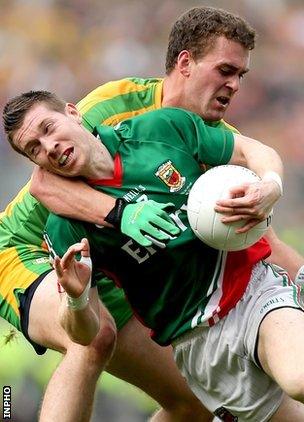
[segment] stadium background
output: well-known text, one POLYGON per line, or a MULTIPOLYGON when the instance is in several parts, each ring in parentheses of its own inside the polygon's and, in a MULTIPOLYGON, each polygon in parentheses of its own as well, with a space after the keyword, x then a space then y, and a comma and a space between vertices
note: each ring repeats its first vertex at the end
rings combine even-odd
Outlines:
MULTIPOLYGON (((190 7, 201 5, 221 7, 244 16, 257 29, 259 36, 257 46, 252 55, 251 69, 227 116, 228 122, 236 126, 246 135, 260 139, 278 149, 284 159, 286 171, 285 196, 275 211, 274 225, 281 237, 304 253, 303 237, 304 155, 304 61, 304 0, 217 0, 213 1, 167 0, 117 0, 110 5, 104 0, 0 0, 0 102, 1 110, 7 99, 23 91, 34 89, 47 89, 55 92, 67 100, 75 102, 95 87, 107 81, 129 76, 162 76, 169 28, 178 16, 190 7)), ((37 420, 35 416, 44 386, 58 360, 58 355, 50 352, 44 357, 36 357, 20 336, 5 347, 5 336, 9 331, 9 326, 0 321, 0 386, 11 385, 13 389, 13 420, 25 422, 37 420)), ((142 394, 109 376, 103 376, 98 393, 94 420, 132 422, 143 421, 156 406, 142 394)), ((2 126, 0 132, 0 210, 4 207, 28 179, 31 173, 31 166, 26 160, 12 152, 5 141, 2 126)))

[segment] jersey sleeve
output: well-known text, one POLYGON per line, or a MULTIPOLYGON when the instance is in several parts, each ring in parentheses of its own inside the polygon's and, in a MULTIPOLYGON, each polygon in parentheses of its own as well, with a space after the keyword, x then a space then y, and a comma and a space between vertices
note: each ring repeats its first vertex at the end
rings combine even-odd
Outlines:
POLYGON ((161 95, 162 79, 125 78, 120 80, 108 82, 98 87, 92 91, 77 104, 77 108, 82 115, 84 125, 91 133, 96 126, 103 125, 114 126, 125 119, 130 118, 161 106, 161 95))

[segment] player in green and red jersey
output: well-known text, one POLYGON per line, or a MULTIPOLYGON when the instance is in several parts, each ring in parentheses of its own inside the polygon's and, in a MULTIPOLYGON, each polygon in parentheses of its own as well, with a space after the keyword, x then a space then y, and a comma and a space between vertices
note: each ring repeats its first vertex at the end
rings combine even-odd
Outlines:
MULTIPOLYGON (((124 198, 129 203, 149 200, 166 203, 173 202, 175 207, 174 219, 181 229, 181 234, 162 251, 152 246, 148 250, 140 247, 132 240, 109 228, 96 229, 96 226, 88 223, 76 222, 51 214, 47 222, 46 230, 52 240, 54 251, 62 257, 69 246, 84 237, 89 238, 91 246, 91 256, 95 267, 111 275, 122 285, 138 315, 154 331, 153 336, 160 345, 167 345, 186 331, 204 322, 213 325, 217 319, 226 315, 231 308, 242 296, 249 279, 252 267, 258 261, 270 254, 269 245, 262 241, 247 251, 226 255, 206 246, 194 236, 189 227, 185 210, 189 191, 192 185, 201 173, 200 162, 210 166, 230 163, 234 146, 233 136, 231 132, 209 128, 198 116, 180 109, 165 108, 124 122, 113 128, 102 126, 97 128, 98 136, 114 160, 113 177, 88 178, 88 183, 96 189, 101 189, 112 196, 124 198), (177 180, 172 184, 168 176, 174 171, 177 180), (199 265, 197 262, 199 256, 203 257, 199 265), (221 297, 218 292, 219 288, 224 292, 221 297), (214 274, 214 267, 218 267, 218 273, 214 274), (242 262, 241 269, 235 262, 242 262), (207 295, 212 283, 214 288, 207 295), (229 297, 223 294, 229 289, 229 297), (225 276, 221 274, 225 267, 225 276), (232 283, 237 277, 238 283, 232 283), (172 306, 167 307, 172 299, 172 306)), ((71 176, 73 170, 79 172, 79 166, 70 164, 62 167, 62 172, 71 176)), ((94 270, 94 275, 98 280, 98 271, 94 270)), ((40 160, 38 155, 33 160, 40 160)))
MULTIPOLYGON (((286 411, 286 396, 282 406, 283 390, 304 402, 300 393, 302 386, 294 382, 298 366, 291 363, 287 372, 282 375, 280 360, 285 357, 285 350, 279 347, 273 356, 273 341, 281 330, 277 322, 284 324, 283 333, 298 362, 304 338, 304 315, 302 307, 295 297, 296 286, 289 286, 287 274, 279 274, 261 261, 271 253, 269 246, 261 241, 244 251, 225 253, 207 247, 194 236, 182 211, 189 190, 201 171, 200 164, 214 165, 228 163, 246 165, 262 177, 260 182, 241 186, 245 196, 218 201, 218 207, 226 209, 230 216, 225 221, 246 220, 245 227, 249 228, 253 219, 258 222, 264 219, 282 193, 282 163, 275 151, 251 139, 227 131, 206 127, 200 117, 184 110, 164 108, 126 121, 113 128, 104 126, 97 128, 98 140, 82 126, 80 114, 71 103, 60 109, 53 107, 56 96, 45 92, 30 92, 14 99, 5 107, 4 116, 6 131, 14 148, 47 170, 63 176, 82 176, 95 186, 100 185, 113 195, 123 194, 126 199, 142 205, 129 217, 129 224, 136 222, 147 201, 141 199, 171 200, 177 209, 174 217, 183 233, 163 248, 155 247, 143 248, 117 231, 53 215, 49 217, 48 228, 53 240, 50 244, 51 252, 64 253, 68 246, 86 236, 91 240, 92 258, 95 265, 94 276, 100 271, 117 278, 125 290, 132 305, 139 316, 152 329, 155 340, 161 344, 174 343, 176 361, 194 392, 209 409, 218 415, 265 421, 285 410, 285 419, 297 412, 299 422, 303 416, 304 406, 289 399, 290 409, 286 411), (298 335, 294 336, 288 326, 296 320, 298 335), (140 174, 133 170, 144 161, 145 165, 140 174), (176 177, 173 184, 169 176, 173 171, 176 177), (214 352, 205 354, 205 347, 214 352), (226 382, 232 375, 234 382, 226 382), (246 385, 245 392, 238 386, 246 385), (212 381, 214 388, 207 388, 212 381)), ((117 199, 116 208, 121 209, 121 200, 117 199)))

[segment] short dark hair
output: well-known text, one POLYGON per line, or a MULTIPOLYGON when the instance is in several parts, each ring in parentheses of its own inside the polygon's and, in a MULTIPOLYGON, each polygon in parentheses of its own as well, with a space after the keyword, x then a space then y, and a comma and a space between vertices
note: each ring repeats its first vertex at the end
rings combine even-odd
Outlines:
POLYGON ((64 113, 66 103, 54 94, 47 91, 29 91, 13 98, 8 101, 5 106, 2 114, 4 130, 8 140, 13 149, 23 155, 27 155, 14 144, 12 137, 14 132, 22 126, 25 116, 29 109, 38 103, 43 103, 46 105, 52 110, 64 113))
POLYGON ((197 7, 189 10, 179 17, 173 26, 169 36, 169 41, 166 58, 166 73, 169 74, 175 67, 179 53, 184 50, 188 50, 191 54, 194 60, 201 58, 209 51, 213 41, 220 36, 224 36, 228 39, 238 42, 249 50, 253 49, 255 45, 256 32, 244 19, 238 16, 221 9, 209 7, 197 7))

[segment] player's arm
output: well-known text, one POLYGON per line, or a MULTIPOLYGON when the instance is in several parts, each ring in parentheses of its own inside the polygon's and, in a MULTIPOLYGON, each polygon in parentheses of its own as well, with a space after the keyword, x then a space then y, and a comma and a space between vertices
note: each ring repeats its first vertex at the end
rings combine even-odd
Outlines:
POLYGON ((72 179, 62 177, 37 167, 34 171, 31 181, 30 192, 35 197, 47 208, 54 213, 66 217, 101 225, 114 227, 133 239, 138 243, 146 247, 150 246, 154 243, 162 242, 169 239, 170 235, 175 236, 179 234, 179 229, 166 211, 168 204, 157 203, 153 201, 147 201, 143 203, 128 204, 122 200, 118 201, 110 196, 103 193, 92 188, 81 180, 72 179))
POLYGON ((71 339, 73 341, 82 345, 86 345, 90 344, 97 334, 100 327, 100 314, 97 287, 91 288, 91 277, 92 265, 90 255, 88 240, 84 238, 81 242, 71 245, 61 259, 57 255, 54 260, 54 267, 56 272, 61 300, 59 312, 59 320, 61 325, 71 339), (75 258, 76 253, 81 253, 81 258, 79 262, 75 258))
POLYGON ((278 237, 271 226, 267 233, 266 238, 270 244, 272 252, 267 260, 271 263, 275 264, 286 269, 291 277, 293 280, 297 274, 300 267, 304 265, 304 259, 298 252, 278 238, 278 237))
POLYGON ((246 224, 237 232, 245 232, 268 216, 273 206, 282 194, 283 165, 279 155, 274 149, 255 140, 238 134, 234 134, 234 149, 229 163, 244 166, 252 170, 261 177, 261 182, 240 185, 230 190, 230 198, 217 201, 216 211, 226 214, 221 220, 227 223, 242 220, 246 220, 246 224))
POLYGON ((113 208, 115 204, 115 199, 108 195, 93 189, 83 181, 79 179, 69 179, 49 172, 36 166, 32 175, 30 187, 30 193, 47 208, 54 213, 62 216, 76 219, 100 225, 112 226, 104 220, 105 218, 113 208))

